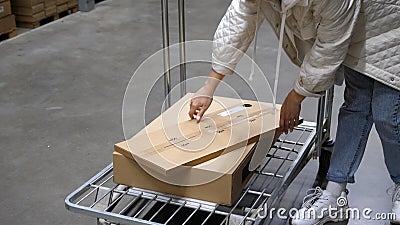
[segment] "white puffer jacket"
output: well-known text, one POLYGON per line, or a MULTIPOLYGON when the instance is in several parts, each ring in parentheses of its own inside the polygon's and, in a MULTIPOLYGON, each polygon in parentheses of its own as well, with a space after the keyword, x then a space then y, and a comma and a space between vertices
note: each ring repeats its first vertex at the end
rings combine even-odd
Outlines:
POLYGON ((301 95, 318 97, 334 83, 336 71, 342 63, 393 88, 400 90, 400 0, 394 0, 292 0, 260 0, 254 2, 243 0, 233 0, 226 13, 222 19, 215 33, 213 47, 213 68, 216 72, 227 75, 232 74, 238 62, 247 50, 255 35, 257 26, 266 18, 278 36, 280 30, 282 15, 286 15, 285 32, 279 39, 283 38, 283 48, 293 63, 301 66, 299 77, 295 83, 294 90, 301 95))

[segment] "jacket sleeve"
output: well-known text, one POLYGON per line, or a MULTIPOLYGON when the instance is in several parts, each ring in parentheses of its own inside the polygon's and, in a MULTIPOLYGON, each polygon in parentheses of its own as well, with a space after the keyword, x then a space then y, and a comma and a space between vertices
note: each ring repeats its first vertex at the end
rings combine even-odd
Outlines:
POLYGON ((262 15, 257 16, 257 3, 246 0, 233 0, 228 8, 219 25, 214 35, 212 58, 212 68, 218 73, 226 75, 232 74, 237 64, 247 50, 255 35, 257 18, 259 18, 259 23, 260 25, 263 19, 262 15))
POLYGON ((320 16, 320 21, 317 30, 316 39, 310 51, 306 54, 300 70, 300 74, 294 86, 294 90, 301 95, 311 97, 318 97, 333 85, 336 71, 344 60, 346 56, 350 42, 350 40, 354 25, 357 19, 360 7, 360 0, 326 0, 325 3, 321 3, 320 16))

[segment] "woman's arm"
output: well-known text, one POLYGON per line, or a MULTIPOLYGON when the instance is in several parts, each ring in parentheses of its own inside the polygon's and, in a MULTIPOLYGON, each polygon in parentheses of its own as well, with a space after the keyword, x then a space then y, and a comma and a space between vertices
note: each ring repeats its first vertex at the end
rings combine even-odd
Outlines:
POLYGON ((293 131, 294 126, 298 126, 301 107, 301 103, 305 97, 319 97, 326 90, 333 85, 336 71, 344 60, 347 53, 354 25, 357 19, 360 7, 360 0, 327 0, 322 4, 319 15, 321 19, 317 31, 317 36, 312 48, 306 55, 301 67, 299 76, 294 86, 293 90, 289 93, 285 99, 281 109, 280 120, 280 126, 283 132, 293 131))
POLYGON ((258 3, 254 0, 233 0, 219 24, 214 36, 212 58, 212 68, 218 73, 226 75, 231 75, 237 64, 245 53, 253 40, 256 33, 257 25, 257 18, 258 20, 258 28, 262 23, 264 19, 263 14, 257 15, 257 7, 258 3))
POLYGON ((224 76, 232 74, 234 69, 251 43, 255 35, 257 27, 257 19, 259 19, 258 23, 261 24, 263 18, 261 15, 257 17, 257 5, 256 0, 233 0, 221 21, 216 31, 214 36, 212 58, 212 69, 207 80, 202 88, 199 89, 194 95, 191 101, 189 115, 191 119, 196 119, 200 121, 204 114, 211 104, 215 90, 224 76))

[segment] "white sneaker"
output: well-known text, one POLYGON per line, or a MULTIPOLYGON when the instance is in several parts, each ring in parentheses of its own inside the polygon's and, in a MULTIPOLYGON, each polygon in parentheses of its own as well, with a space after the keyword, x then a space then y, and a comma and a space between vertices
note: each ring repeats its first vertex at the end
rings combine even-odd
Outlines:
POLYGON ((292 225, 321 225, 327 222, 338 222, 346 220, 348 218, 347 211, 348 205, 346 192, 342 192, 341 196, 337 197, 333 196, 330 192, 317 187, 317 188, 309 190, 303 200, 303 204, 301 209, 297 212, 291 222, 292 225))
POLYGON ((393 203, 392 212, 394 214, 394 218, 392 218, 391 223, 396 224, 400 224, 400 184, 396 184, 393 195, 392 199, 393 203))

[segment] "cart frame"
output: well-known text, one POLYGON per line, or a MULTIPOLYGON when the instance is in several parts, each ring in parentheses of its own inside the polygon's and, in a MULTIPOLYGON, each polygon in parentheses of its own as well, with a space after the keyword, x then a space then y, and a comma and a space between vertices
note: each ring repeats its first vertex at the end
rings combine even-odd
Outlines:
MULTIPOLYGON (((206 215, 201 224, 208 224, 216 215, 220 220, 217 224, 230 224, 234 218, 244 225, 251 224, 263 224, 269 221, 258 216, 258 212, 266 205, 270 208, 276 207, 289 186, 311 158, 315 158, 320 155, 322 144, 329 139, 331 122, 333 97, 333 86, 319 99, 317 121, 316 123, 307 121, 295 128, 295 132, 287 135, 283 134, 265 157, 264 161, 256 171, 236 203, 230 207, 222 206, 215 203, 169 195, 112 183, 113 164, 110 164, 70 194, 65 198, 65 206, 67 210, 96 218, 99 224, 173 224, 173 220, 185 209, 190 212, 181 224, 190 224, 190 220, 200 212, 206 215), (164 222, 156 222, 157 216, 169 207, 174 209, 164 222), (268 188, 263 185, 259 186, 260 180, 262 184, 268 183, 268 188), (269 187, 269 183, 274 185, 269 187), (148 213, 152 213, 150 218, 148 213)), ((168 0, 161 0, 162 27, 164 64, 164 93, 166 98, 166 106, 170 107, 171 101, 169 95, 171 84, 169 44, 168 0)), ((185 27, 184 0, 178 0, 179 37, 180 49, 180 87, 181 97, 187 93, 185 84, 186 76, 185 51, 185 27)))

